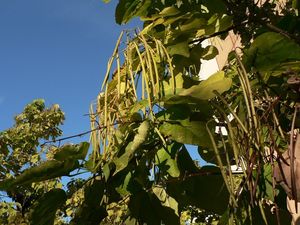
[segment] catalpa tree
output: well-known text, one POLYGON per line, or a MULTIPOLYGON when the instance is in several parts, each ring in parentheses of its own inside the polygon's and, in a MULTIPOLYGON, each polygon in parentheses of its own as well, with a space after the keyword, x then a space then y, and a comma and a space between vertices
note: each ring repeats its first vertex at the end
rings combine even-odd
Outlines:
MULTIPOLYGON (((297 203, 299 199, 298 163, 299 139, 300 36, 299 5, 297 0, 282 2, 269 2, 213 0, 194 1, 166 0, 162 1, 140 0, 120 0, 116 9, 116 22, 120 24, 126 23, 136 16, 143 20, 143 29, 133 33, 125 31, 120 35, 112 56, 108 62, 107 71, 100 93, 90 108, 91 132, 91 153, 87 155, 89 143, 49 148, 50 157, 36 162, 26 167, 20 167, 18 173, 11 171, 5 175, 0 183, 0 189, 8 193, 29 193, 33 198, 23 216, 27 216, 29 224, 154 224, 183 224, 187 222, 198 224, 288 224, 297 219, 297 203), (241 46, 228 54, 225 66, 205 80, 199 80, 199 74, 203 60, 209 60, 222 53, 213 43, 226 38, 231 33, 241 38, 241 46), (87 180, 75 179, 65 188, 52 186, 37 195, 33 195, 32 188, 71 174, 75 170, 87 170, 93 175, 87 180), (185 145, 198 146, 198 153, 208 164, 196 165, 185 145), (241 170, 237 174, 232 168, 233 164, 241 170), (210 41, 208 47, 201 44, 205 39, 210 41), (290 207, 286 208, 286 199, 290 207)), ((8 149, 3 161, 15 151, 15 147, 1 141, 1 149, 8 149)))

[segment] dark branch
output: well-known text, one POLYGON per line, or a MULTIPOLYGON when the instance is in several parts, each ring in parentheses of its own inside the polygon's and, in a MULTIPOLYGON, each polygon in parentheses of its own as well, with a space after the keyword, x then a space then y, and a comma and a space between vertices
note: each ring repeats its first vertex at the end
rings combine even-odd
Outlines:
POLYGON ((214 37, 227 33, 232 30, 237 28, 242 25, 244 25, 250 22, 247 20, 245 21, 244 21, 239 24, 233 25, 224 30, 216 32, 212 34, 208 35, 204 35, 197 39, 190 41, 189 44, 191 44, 195 43, 200 42, 200 43, 205 40, 214 37))
MULTIPOLYGON (((78 137, 81 137, 88 134, 98 130, 104 129, 108 127, 108 126, 98 126, 97 128, 87 131, 74 135, 69 136, 58 139, 55 139, 50 141, 46 141, 42 144, 40 145, 42 146, 46 145, 46 144, 59 142, 70 139, 78 137)), ((110 126, 114 126, 120 124, 120 122, 117 122, 110 125, 110 126)), ((121 123, 124 124, 124 122, 121 123)))

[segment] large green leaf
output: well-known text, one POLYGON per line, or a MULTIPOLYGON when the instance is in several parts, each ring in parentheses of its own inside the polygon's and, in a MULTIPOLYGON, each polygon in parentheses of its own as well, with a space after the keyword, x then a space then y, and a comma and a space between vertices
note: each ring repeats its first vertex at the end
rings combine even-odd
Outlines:
POLYGON ((188 72, 194 75, 195 75, 199 74, 201 67, 201 59, 208 60, 209 60, 215 57, 218 53, 218 52, 217 48, 211 45, 204 48, 203 48, 200 43, 189 48, 189 56, 187 57, 183 56, 184 54, 178 55, 180 54, 174 55, 173 54, 172 60, 174 67, 174 71, 177 73, 181 72, 185 70, 190 71, 188 72))
POLYGON ((177 156, 177 160, 178 166, 182 175, 184 176, 188 174, 197 174, 200 170, 201 169, 197 166, 196 166, 195 162, 191 157, 185 145, 182 145, 182 146, 177 156))
POLYGON ((173 177, 177 177, 180 175, 180 171, 178 167, 176 157, 178 152, 182 145, 183 144, 180 144, 175 142, 171 144, 158 150, 155 157, 155 161, 161 171, 165 170, 169 175, 173 177))
POLYGON ((191 110, 189 108, 187 104, 177 104, 169 107, 167 110, 159 112, 156 115, 156 119, 159 121, 164 122, 166 121, 175 123, 177 121, 188 119, 191 114, 191 110))
POLYGON ((160 187, 153 187, 153 193, 142 190, 134 195, 130 196, 130 201, 128 206, 130 211, 130 216, 127 224, 133 224, 128 222, 130 221, 134 221, 133 217, 139 222, 138 224, 156 225, 160 224, 173 225, 180 225, 178 214, 177 216, 177 204, 175 199, 166 194, 166 192, 160 187))
POLYGON ((138 220, 140 225, 141 224, 154 225, 161 224, 161 220, 158 215, 157 210, 157 205, 156 203, 152 201, 151 197, 145 190, 141 190, 141 191, 135 194, 130 196, 130 200, 128 205, 130 212, 130 218, 134 218, 138 220))
POLYGON ((173 197, 182 207, 184 206, 193 205, 202 209, 208 210, 218 214, 222 214, 227 209, 229 201, 229 194, 224 183, 223 178, 218 168, 213 166, 206 166, 201 168, 198 172, 187 176, 185 179, 174 182, 169 182, 167 185, 167 193, 173 197))
MULTIPOLYGON (((219 155, 224 165, 228 164, 227 163, 226 157, 227 153, 229 157, 231 160, 234 156, 233 150, 232 147, 228 141, 225 141, 225 147, 223 141, 221 140, 220 135, 215 134, 214 137, 219 153, 219 155)), ((213 149, 202 146, 198 146, 198 152, 202 159, 209 163, 216 164, 214 165, 218 164, 216 155, 213 149)), ((232 163, 235 163, 233 160, 232 163)))
POLYGON ((210 60, 216 57, 218 54, 219 53, 217 48, 215 46, 211 45, 207 46, 203 51, 202 55, 202 59, 206 60, 210 60))
POLYGON ((160 186, 154 186, 152 189, 153 193, 157 198, 160 202, 160 207, 158 207, 159 211, 159 213, 158 213, 161 217, 164 224, 167 225, 178 225, 180 224, 179 219, 178 208, 178 204, 176 200, 167 194, 164 188, 160 186))
MULTIPOLYGON (((298 61, 297 67, 300 67, 300 45, 282 35, 278 33, 270 32, 266 32, 254 39, 254 40, 249 49, 245 51, 243 60, 248 69, 255 67, 264 77, 266 79, 271 75, 279 75, 276 72, 276 66, 279 70, 281 64, 288 62, 298 61)), ((291 68, 287 67, 287 72, 291 68)))
POLYGON ((219 91, 217 92, 222 93, 226 91, 231 87, 232 81, 230 78, 226 78, 223 71, 219 71, 208 78, 208 79, 201 82, 197 85, 195 85, 179 93, 180 96, 187 96, 192 97, 203 100, 211 99, 211 98, 215 97, 215 95, 214 91, 219 91))
POLYGON ((46 180, 66 175, 69 175, 70 172, 77 168, 78 168, 79 164, 77 160, 68 160, 62 161, 50 160, 52 161, 47 161, 37 166, 33 167, 30 168, 26 170, 21 174, 15 178, 12 178, 4 180, 0 182, 0 190, 7 190, 14 187, 15 186, 19 185, 23 185, 46 180))
POLYGON ((148 11, 147 10, 148 8, 151 4, 151 0, 120 0, 116 8, 115 17, 117 23, 120 24, 126 23, 131 19, 134 17, 147 15, 148 11))
POLYGON ((185 22, 179 26, 179 31, 182 32, 190 32, 195 31, 201 27, 207 24, 206 18, 205 20, 203 17, 197 18, 194 17, 190 19, 185 22))
MULTIPOLYGON (((205 27, 201 28, 197 31, 197 35, 198 37, 202 37, 204 35, 211 35, 217 32, 220 32, 225 30, 232 26, 233 20, 232 22, 232 17, 224 14, 213 14, 208 20, 207 24, 205 27)), ((218 36, 221 37, 222 39, 222 36, 218 36)), ((226 33, 227 35, 227 32, 226 33)))
POLYGON ((170 139, 179 143, 186 144, 206 146, 212 146, 206 129, 206 122, 200 120, 204 118, 194 118, 193 114, 187 105, 182 104, 182 105, 177 104, 172 106, 166 110, 157 114, 157 120, 161 121, 161 124, 159 128, 160 132, 166 137, 170 139))
POLYGON ((190 56, 189 47, 188 41, 184 41, 168 46, 167 49, 169 54, 173 56, 174 55, 181 55, 187 57, 189 57, 190 56))
POLYGON ((175 79, 171 78, 173 77, 168 77, 161 82, 160 85, 160 91, 163 97, 164 96, 174 96, 174 94, 177 94, 188 88, 192 87, 191 86, 199 84, 199 81, 197 81, 187 76, 185 76, 181 73, 180 73, 175 76, 175 79))
MULTIPOLYGON (((291 222, 291 215, 288 211, 286 207, 286 195, 284 201, 284 205, 285 209, 278 207, 275 214, 272 209, 273 205, 268 202, 269 201, 262 200, 261 207, 257 204, 255 204, 249 208, 249 203, 251 200, 250 195, 246 189, 240 193, 239 198, 238 207, 236 208, 235 215, 236 218, 239 219, 240 224, 247 225, 262 224, 266 224, 264 221, 264 217, 267 221, 267 225, 290 224, 291 222), (263 213, 265 215, 262 215, 262 211, 263 213)), ((229 217, 229 209, 227 212, 223 214, 222 218, 220 220, 220 225, 227 225, 229 217)))
MULTIPOLYGON (((266 164, 260 169, 262 170, 261 173, 263 174, 259 175, 262 177, 256 177, 256 179, 260 179, 258 186, 259 195, 264 198, 271 200, 273 203, 274 201, 274 200, 279 191, 277 189, 273 189, 273 170, 271 165, 270 164, 266 164)), ((254 172, 254 176, 257 176, 257 174, 255 170, 254 172)))
POLYGON ((138 101, 130 107, 129 112, 131 114, 133 114, 139 112, 139 110, 142 110, 148 107, 149 107, 149 103, 148 99, 143 99, 139 101, 138 101))
POLYGON ((132 172, 128 172, 124 179, 124 181, 120 186, 116 188, 116 190, 120 195, 125 196, 127 194, 129 194, 129 186, 132 179, 132 172))
POLYGON ((121 156, 114 159, 113 161, 116 166, 115 174, 122 170, 128 165, 129 161, 133 158, 134 154, 141 146, 146 140, 148 137, 150 126, 150 124, 148 120, 144 120, 140 125, 137 131, 137 133, 134 137, 133 141, 128 144, 125 149, 125 151, 121 156))
POLYGON ((159 14, 160 15, 164 17, 174 16, 179 14, 181 12, 174 6, 169 6, 171 7, 167 7, 162 10, 159 14))
POLYGON ((184 71, 184 69, 188 70, 189 69, 190 70, 192 74, 199 74, 201 64, 201 60, 203 49, 200 43, 199 45, 192 46, 189 50, 189 56, 188 58, 180 55, 174 55, 172 58, 173 65, 176 67, 174 68, 177 73, 184 71))
POLYGON ((173 211, 174 209, 174 215, 175 213, 178 217, 178 204, 176 200, 168 195, 163 187, 157 186, 156 186, 152 188, 153 193, 155 194, 160 201, 163 206, 171 208, 173 211))
POLYGON ((101 201, 103 197, 105 185, 103 181, 97 177, 96 178, 92 180, 87 183, 84 189, 84 201, 81 206, 80 206, 76 212, 74 219, 71 221, 70 225, 99 225, 103 218, 105 218, 107 214, 104 207, 101 205, 101 201))
POLYGON ((224 73, 225 72, 221 71, 216 73, 211 76, 206 80, 200 82, 189 77, 185 76, 180 73, 175 76, 175 82, 171 77, 166 79, 161 83, 160 90, 163 97, 161 100, 167 104, 192 103, 200 103, 200 101, 205 101, 213 98, 216 96, 214 92, 215 91, 222 93, 226 91, 231 87, 232 81, 230 78, 225 77, 224 73))
POLYGON ((85 159, 87 153, 90 145, 88 142, 81 142, 83 143, 72 145, 74 144, 70 144, 62 146, 59 150, 59 151, 54 154, 54 159, 61 161, 63 161, 67 159, 72 159, 76 160, 77 159, 81 159, 81 160, 85 159))
POLYGON ((188 119, 184 120, 183 120, 176 122, 164 122, 160 127, 160 132, 165 136, 177 142, 185 144, 197 145, 206 146, 211 146, 211 143, 206 128, 206 123, 201 121, 191 121, 188 119))
POLYGON ((225 5, 224 1, 220 0, 202 0, 202 4, 208 9, 210 13, 213 13, 211 14, 217 13, 221 15, 226 13, 227 12, 226 7, 226 3, 225 5))
POLYGON ((38 201, 33 210, 31 216, 31 220, 30 225, 53 225, 54 223, 56 212, 58 208, 64 204, 67 199, 67 196, 64 190, 60 189, 52 189, 41 197, 38 201))

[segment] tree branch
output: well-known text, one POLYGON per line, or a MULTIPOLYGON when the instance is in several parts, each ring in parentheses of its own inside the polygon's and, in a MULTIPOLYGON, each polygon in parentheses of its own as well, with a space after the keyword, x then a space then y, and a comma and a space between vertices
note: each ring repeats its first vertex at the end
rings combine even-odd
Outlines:
MULTIPOLYGON (((70 139, 78 137, 81 137, 88 134, 98 130, 104 129, 110 126, 114 126, 120 124, 120 122, 115 122, 117 123, 114 123, 108 126, 98 126, 97 128, 87 131, 74 135, 69 136, 58 139, 55 139, 50 141, 46 141, 42 144, 40 145, 43 146, 50 143, 54 143, 70 139)), ((126 122, 122 122, 123 125, 126 122)))

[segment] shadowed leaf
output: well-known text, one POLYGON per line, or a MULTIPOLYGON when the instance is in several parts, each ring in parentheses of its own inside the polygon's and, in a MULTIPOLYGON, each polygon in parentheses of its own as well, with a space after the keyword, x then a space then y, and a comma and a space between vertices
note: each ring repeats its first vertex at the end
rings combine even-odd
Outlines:
POLYGON ((67 199, 67 197, 65 191, 61 189, 52 189, 41 197, 35 207, 31 215, 31 221, 30 225, 53 225, 54 223, 56 212, 59 207, 63 204, 64 204, 67 199))
POLYGON ((70 224, 73 225, 99 225, 103 218, 105 218, 107 214, 104 208, 101 204, 101 201, 103 197, 105 184, 102 180, 99 180, 96 178, 87 183, 84 190, 84 201, 77 211, 74 218, 71 222, 70 224))

